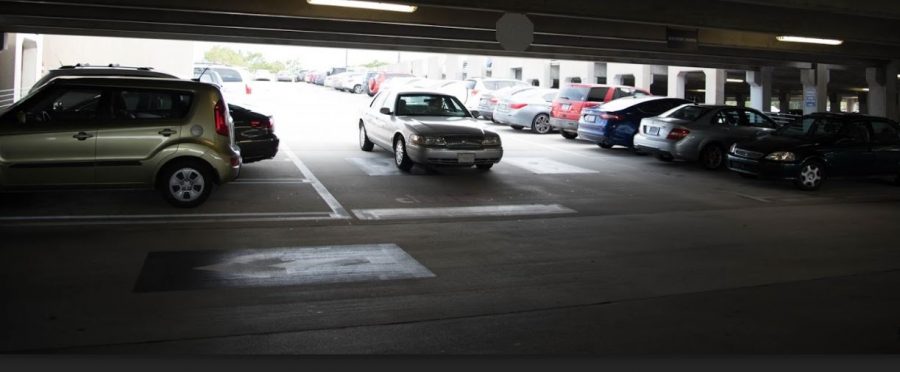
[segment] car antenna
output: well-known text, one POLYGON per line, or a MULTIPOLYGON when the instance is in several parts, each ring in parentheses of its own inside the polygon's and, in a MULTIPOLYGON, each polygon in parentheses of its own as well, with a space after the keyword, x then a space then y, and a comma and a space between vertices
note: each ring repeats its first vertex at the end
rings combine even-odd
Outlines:
POLYGON ((198 76, 195 81, 197 81, 199 82, 202 76, 209 70, 209 66, 206 66, 198 76))

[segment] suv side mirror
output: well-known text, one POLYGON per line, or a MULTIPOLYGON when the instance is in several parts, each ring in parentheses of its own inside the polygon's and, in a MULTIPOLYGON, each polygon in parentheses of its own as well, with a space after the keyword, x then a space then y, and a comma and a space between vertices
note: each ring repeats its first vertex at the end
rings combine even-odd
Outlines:
POLYGON ((392 115, 392 113, 390 109, 386 107, 383 107, 378 111, 382 114, 387 115, 392 115))
POLYGON ((24 112, 26 111, 18 111, 16 114, 16 118, 18 123, 23 125, 27 123, 27 114, 24 112))

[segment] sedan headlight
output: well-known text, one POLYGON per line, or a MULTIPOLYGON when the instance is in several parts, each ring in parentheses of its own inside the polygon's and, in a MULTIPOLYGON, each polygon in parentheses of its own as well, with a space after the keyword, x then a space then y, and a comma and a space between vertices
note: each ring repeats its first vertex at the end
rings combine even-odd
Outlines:
POLYGON ((784 162, 792 162, 796 160, 795 154, 791 152, 774 152, 765 157, 766 159, 775 161, 784 162))
POLYGON ((729 153, 734 153, 736 148, 736 143, 734 144, 732 144, 729 150, 729 153))
POLYGON ((416 145, 435 146, 443 146, 447 144, 446 139, 442 137, 429 137, 417 135, 411 135, 410 138, 411 143, 416 145))
POLYGON ((501 142, 500 137, 496 136, 493 136, 489 137, 485 137, 482 142, 482 145, 487 146, 496 146, 501 144, 501 142))

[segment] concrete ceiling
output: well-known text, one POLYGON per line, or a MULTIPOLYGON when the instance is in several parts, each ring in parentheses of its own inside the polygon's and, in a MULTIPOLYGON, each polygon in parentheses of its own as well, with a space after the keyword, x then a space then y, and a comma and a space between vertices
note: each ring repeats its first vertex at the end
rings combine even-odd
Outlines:
POLYGON ((0 30, 7 31, 225 41, 510 56, 707 67, 749 70, 764 66, 787 68, 807 68, 818 62, 855 68, 884 65, 889 60, 900 59, 900 15, 890 1, 774 1, 709 1, 677 0, 655 1, 439 0, 422 0, 406 2, 420 6, 416 12, 409 14, 310 5, 305 0, 226 0, 214 1, 166 0, 104 0, 10 1, 0 0, 0 30), (525 52, 505 51, 495 39, 495 23, 505 11, 526 13, 534 24, 534 42, 525 52), (781 34, 845 39, 840 47, 777 42, 774 37, 781 34), (684 46, 669 45, 666 35, 673 29, 696 32, 697 44, 684 46))

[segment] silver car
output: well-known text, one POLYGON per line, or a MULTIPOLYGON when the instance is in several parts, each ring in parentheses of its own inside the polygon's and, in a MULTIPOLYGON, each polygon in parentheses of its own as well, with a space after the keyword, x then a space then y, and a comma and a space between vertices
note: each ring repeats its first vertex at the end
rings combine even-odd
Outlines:
POLYGON ((493 118, 495 122, 508 125, 513 129, 520 130, 527 127, 536 133, 545 134, 552 131, 552 127, 549 122, 551 108, 553 99, 558 95, 558 89, 529 89, 504 97, 496 106, 493 113, 493 118))
POLYGON ((371 151, 376 145, 393 152, 396 166, 403 171, 409 171, 414 164, 476 167, 483 170, 489 169, 502 158, 503 151, 499 135, 490 131, 483 130, 458 98, 443 92, 415 89, 395 89, 379 91, 368 108, 363 110, 359 124, 359 146, 364 151, 371 151))
POLYGON ((775 130, 777 126, 769 117, 754 109, 729 106, 687 104, 679 106, 656 117, 642 119, 638 132, 634 138, 634 145, 637 150, 654 154, 659 160, 669 161, 676 159, 701 162, 704 167, 710 169, 718 169, 724 165, 728 147, 737 142, 755 138, 775 130))

